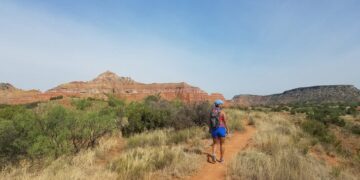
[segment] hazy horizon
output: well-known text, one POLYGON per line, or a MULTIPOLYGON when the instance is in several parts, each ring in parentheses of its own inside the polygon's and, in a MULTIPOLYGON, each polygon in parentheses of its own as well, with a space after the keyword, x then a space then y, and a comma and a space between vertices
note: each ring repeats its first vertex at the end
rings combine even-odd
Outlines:
POLYGON ((57 2, 41 0, 24 1, 16 0, 5 0, 0 3, 0 82, 8 82, 20 89, 34 89, 47 90, 60 84, 72 81, 88 81, 107 70, 143 83, 185 82, 202 89, 209 93, 218 92, 223 93, 227 99, 239 94, 265 95, 279 93, 293 88, 322 85, 348 84, 360 88, 360 10, 360 2, 355 0, 335 1, 234 1, 150 1, 74 1, 66 0, 57 2))

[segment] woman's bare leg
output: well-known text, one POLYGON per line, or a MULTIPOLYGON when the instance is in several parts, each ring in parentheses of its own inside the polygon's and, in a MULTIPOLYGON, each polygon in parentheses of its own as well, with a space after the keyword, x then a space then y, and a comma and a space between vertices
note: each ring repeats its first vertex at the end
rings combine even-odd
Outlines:
POLYGON ((216 154, 216 150, 217 138, 213 138, 212 151, 212 155, 215 155, 216 154))
POLYGON ((216 144, 218 144, 218 138, 213 138, 212 153, 213 162, 216 162, 216 144))
POLYGON ((224 138, 220 138, 220 160, 222 161, 224 156, 225 148, 224 146, 225 142, 225 136, 224 138))

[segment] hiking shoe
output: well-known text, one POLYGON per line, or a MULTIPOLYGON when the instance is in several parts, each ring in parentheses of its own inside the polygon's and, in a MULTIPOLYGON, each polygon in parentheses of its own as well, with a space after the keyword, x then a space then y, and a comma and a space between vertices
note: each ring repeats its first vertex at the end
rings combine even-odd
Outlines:
POLYGON ((216 155, 212 155, 211 157, 214 164, 215 162, 216 164, 216 155))
POLYGON ((219 162, 220 163, 224 164, 222 163, 224 163, 224 159, 220 159, 219 162))

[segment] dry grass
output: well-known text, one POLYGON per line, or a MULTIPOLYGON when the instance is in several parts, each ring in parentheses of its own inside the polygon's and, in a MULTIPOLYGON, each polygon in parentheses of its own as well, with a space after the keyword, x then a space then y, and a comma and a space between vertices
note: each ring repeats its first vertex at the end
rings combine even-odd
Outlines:
POLYGON ((160 146, 167 145, 171 145, 183 143, 192 144, 195 140, 195 142, 199 142, 207 136, 207 133, 206 128, 194 127, 191 128, 177 131, 176 131, 168 129, 162 130, 157 130, 149 132, 147 132, 135 135, 131 137, 127 140, 127 148, 145 147, 160 146))
POLYGON ((119 137, 112 137, 101 140, 99 145, 96 149, 84 151, 72 157, 63 157, 52 162, 44 168, 34 168, 34 163, 29 163, 16 167, 9 167, 0 173, 0 179, 37 179, 44 180, 53 179, 55 180, 72 179, 147 179, 151 178, 170 179, 173 177, 182 177, 188 175, 195 170, 201 165, 200 160, 202 149, 204 145, 202 140, 208 135, 206 128, 195 127, 193 128, 176 131, 169 129, 153 131, 135 135, 127 139, 126 148, 121 152, 114 154, 108 154, 119 145, 119 137))
POLYGON ((105 153, 118 144, 118 137, 111 137, 100 141, 100 146, 93 150, 89 150, 82 152, 77 155, 73 157, 63 157, 53 162, 48 166, 41 170, 34 170, 33 168, 34 164, 26 163, 19 167, 9 167, 5 170, 0 173, 0 179, 9 180, 9 179, 30 180, 34 179, 39 180, 47 180, 51 179, 53 180, 76 179, 80 180, 85 179, 116 179, 118 174, 104 167, 98 166, 95 162, 98 156, 105 153))
POLYGON ((201 157, 200 153, 204 145, 202 141, 207 135, 207 130, 203 128, 196 127, 179 131, 169 130, 157 130, 136 135, 127 139, 126 147, 123 151, 116 154, 111 153, 115 146, 119 145, 119 137, 112 137, 101 140, 100 145, 95 149, 82 152, 75 156, 71 157, 62 157, 53 162, 48 166, 38 170, 34 170, 34 164, 25 164, 19 167, 9 167, 0 173, 0 179, 34 179, 47 180, 52 179, 56 180, 71 179, 166 179, 171 179, 175 177, 183 177, 188 175, 195 171, 201 164, 201 157))
POLYGON ((99 146, 95 149, 82 152, 75 156, 71 157, 64 157, 52 162, 50 165, 43 169, 34 170, 33 164, 25 164, 20 167, 9 167, 0 174, 0 179, 36 179, 45 180, 52 179, 56 180, 69 179, 155 179, 170 179, 174 177, 182 177, 188 175, 195 170, 201 165, 200 161, 202 148, 204 147, 202 139, 206 137, 206 129, 197 127, 192 128, 179 131, 169 130, 157 130, 136 135, 128 139, 125 150, 110 158, 110 162, 105 162, 105 164, 99 164, 99 159, 106 159, 110 150, 119 145, 118 141, 119 137, 112 137, 101 141, 99 146))
POLYGON ((120 156, 118 160, 114 161, 111 165, 111 169, 118 173, 118 179, 130 180, 147 179, 171 179, 174 177, 181 177, 189 174, 197 169, 200 164, 200 155, 193 153, 189 153, 185 152, 183 147, 179 146, 167 147, 169 146, 163 146, 159 147, 154 147, 138 148, 132 149, 126 152, 120 156))
POLYGON ((233 109, 225 109, 225 111, 227 118, 227 125, 230 131, 242 131, 244 128, 242 123, 248 116, 246 112, 245 111, 241 111, 233 109))
POLYGON ((127 142, 127 150, 123 153, 114 161, 110 164, 110 169, 118 173, 118 179, 171 179, 175 177, 181 177, 186 176, 197 169, 201 165, 200 160, 202 149, 204 146, 202 141, 207 135, 205 128, 193 127, 195 128, 186 129, 178 131, 170 130, 158 130, 135 135, 129 138, 127 142))
POLYGON ((228 179, 257 179, 261 180, 302 179, 356 179, 356 176, 352 175, 345 169, 331 167, 317 159, 307 153, 312 144, 311 139, 296 126, 291 116, 279 113, 269 113, 257 112, 252 114, 256 122, 257 132, 254 138, 254 146, 251 148, 238 154, 234 160, 229 164, 227 176, 228 179))

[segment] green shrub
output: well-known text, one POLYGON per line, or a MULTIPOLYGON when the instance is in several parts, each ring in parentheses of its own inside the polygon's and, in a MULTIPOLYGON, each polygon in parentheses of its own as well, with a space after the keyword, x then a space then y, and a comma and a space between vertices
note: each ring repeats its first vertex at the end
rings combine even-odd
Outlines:
POLYGON ((62 99, 63 99, 63 96, 61 95, 59 96, 51 97, 50 100, 51 101, 62 99))
POLYGON ((126 116, 128 119, 128 125, 122 129, 122 131, 125 136, 129 136, 130 134, 139 133, 148 130, 163 128, 169 123, 166 122, 170 120, 171 114, 170 109, 169 109, 165 107, 149 105, 143 103, 135 102, 131 102, 126 108, 126 116))
POLYGON ((355 134, 360 135, 360 125, 353 125, 351 128, 351 132, 355 134))
POLYGON ((9 162, 15 162, 24 158, 32 158, 36 159, 47 158, 56 158, 62 155, 72 153, 76 153, 83 149, 95 147, 99 139, 106 134, 111 132, 116 129, 116 125, 117 121, 116 112, 109 108, 102 109, 95 111, 70 110, 56 104, 50 103, 37 108, 36 110, 30 109, 26 109, 22 106, 10 106, 0 110, 0 162, 4 165, 9 162))
POLYGON ((136 133, 140 133, 148 130, 164 128, 169 127, 174 128, 177 130, 188 128, 195 126, 203 126, 208 124, 209 114, 211 106, 208 102, 205 102, 193 104, 188 104, 176 103, 163 100, 159 99, 155 97, 149 97, 144 100, 144 102, 132 102, 127 106, 125 111, 125 115, 128 119, 128 125, 122 129, 123 134, 126 136, 136 133))
POLYGON ((1 163, 0 168, 8 162, 13 162, 18 160, 22 157, 26 156, 28 148, 32 144, 34 140, 32 137, 34 132, 36 132, 36 129, 34 129, 35 119, 35 115, 31 111, 16 107, 9 107, 0 119, 0 159, 1 163), (7 116, 9 119, 2 118, 7 116), (17 111, 19 113, 13 113, 17 111))
POLYGON ((165 144, 171 143, 175 144, 187 141, 195 136, 200 135, 202 131, 193 131, 199 134, 190 133, 186 128, 203 126, 208 123, 210 109, 211 105, 207 102, 192 104, 185 104, 179 101, 168 102, 156 96, 147 98, 142 102, 133 102, 128 105, 123 101, 109 95, 109 98, 107 102, 97 100, 85 99, 72 99, 72 105, 76 108, 67 108, 59 104, 55 101, 42 103, 33 108, 29 109, 22 105, 16 106, 2 106, 0 109, 0 160, 1 164, 5 164, 11 161, 15 162, 21 159, 27 158, 32 159, 39 159, 46 158, 50 159, 59 157, 65 154, 76 153, 82 150, 95 147, 102 136, 112 133, 116 130, 120 130, 126 136, 150 130, 166 128, 181 130, 174 133, 167 134, 165 144))
POLYGON ((72 101, 72 105, 76 107, 76 109, 81 110, 85 110, 87 108, 92 106, 92 102, 86 99, 73 99, 72 101))
POLYGON ((327 128, 323 123, 313 120, 307 120, 303 122, 302 127, 304 131, 316 137, 321 141, 327 143, 334 143, 335 141, 335 137, 327 128))
POLYGON ((0 118, 6 119, 10 120, 13 119, 14 116, 18 114, 24 113, 26 110, 23 106, 17 105, 15 106, 5 106, 4 108, 0 109, 0 118))
POLYGON ((124 101, 117 98, 111 95, 109 95, 108 98, 108 105, 111 107, 121 107, 125 106, 125 102, 124 101))
POLYGON ((74 113, 75 117, 72 121, 73 126, 69 127, 70 135, 70 139, 69 139, 72 143, 73 147, 73 151, 77 153, 82 149, 93 148, 97 145, 99 139, 103 136, 111 133, 116 129, 117 125, 116 117, 116 113, 108 109, 101 109, 103 110, 92 112, 88 112, 84 113, 78 112, 74 113))

